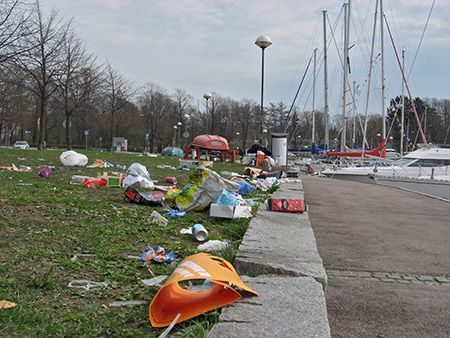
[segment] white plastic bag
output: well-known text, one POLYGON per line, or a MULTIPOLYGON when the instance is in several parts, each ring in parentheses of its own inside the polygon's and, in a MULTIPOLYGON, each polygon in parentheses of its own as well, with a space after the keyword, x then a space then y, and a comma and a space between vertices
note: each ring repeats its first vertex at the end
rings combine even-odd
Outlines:
POLYGON ((86 166, 88 162, 88 159, 86 155, 78 153, 72 150, 71 150, 63 152, 60 156, 60 159, 61 163, 65 166, 86 166))
POLYGON ((146 167, 141 164, 137 163, 133 163, 128 169, 125 177, 123 181, 123 187, 128 188, 126 187, 133 186, 137 188, 148 189, 154 189, 154 184, 151 179, 148 172, 146 167))

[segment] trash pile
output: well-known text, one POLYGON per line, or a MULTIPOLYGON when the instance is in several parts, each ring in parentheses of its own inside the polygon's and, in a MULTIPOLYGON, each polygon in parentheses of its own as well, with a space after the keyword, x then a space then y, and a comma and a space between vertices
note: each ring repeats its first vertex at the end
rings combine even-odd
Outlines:
MULTIPOLYGON (((174 219, 185 217, 187 213, 204 212, 213 218, 231 219, 248 218, 252 217, 252 207, 260 203, 254 199, 245 199, 245 195, 257 190, 267 191, 276 188, 284 175, 283 171, 272 172, 272 162, 266 157, 264 168, 245 167, 243 173, 225 172, 219 174, 211 169, 213 162, 180 159, 178 170, 189 171, 189 181, 185 184, 180 186, 175 173, 176 168, 168 165, 159 165, 157 169, 163 169, 168 172, 162 185, 152 179, 146 167, 139 163, 133 163, 128 167, 97 159, 87 168, 103 168, 125 170, 127 172, 106 171, 100 172, 95 176, 73 175, 70 183, 81 185, 86 188, 122 188, 124 202, 158 208, 150 212, 146 222, 152 227, 166 227, 170 230, 174 219)), ((225 250, 234 244, 230 241, 219 240, 210 228, 198 222, 178 231, 181 236, 187 236, 197 243, 198 253, 187 257, 180 262, 173 250, 167 250, 161 245, 149 244, 141 254, 127 257, 141 262, 152 278, 140 280, 145 286, 160 287, 149 306, 149 319, 153 327, 168 327, 169 331, 174 325, 216 308, 230 304, 244 296, 257 296, 256 292, 243 283, 232 265, 222 258, 213 256, 209 253, 225 250), (173 274, 156 276, 153 270, 155 265, 173 266, 173 274)), ((100 282, 84 279, 74 279, 67 286, 87 293, 111 287, 107 282, 100 282)), ((74 151, 64 151, 60 157, 61 164, 68 167, 86 166, 88 162, 87 157, 74 151)), ((302 209, 295 201, 274 199, 269 202, 270 210, 288 212, 302 209)), ((105 308, 112 307, 142 305, 147 302, 140 300, 119 301, 103 304, 105 308)), ((50 166, 40 166, 38 175, 43 178, 50 179, 53 172, 50 166)), ((78 254, 73 256, 72 262, 82 258, 95 257, 95 254, 78 254)), ((175 149, 167 149, 167 156, 179 156, 175 149)))

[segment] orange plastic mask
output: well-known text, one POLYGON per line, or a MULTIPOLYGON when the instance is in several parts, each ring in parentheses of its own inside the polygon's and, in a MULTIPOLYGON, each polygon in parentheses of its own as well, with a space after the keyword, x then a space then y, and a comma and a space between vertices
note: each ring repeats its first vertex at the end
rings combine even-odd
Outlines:
POLYGON ((242 296, 237 290, 241 290, 248 293, 253 296, 257 296, 257 293, 244 284, 231 264, 222 258, 203 253, 199 253, 188 257, 183 260, 155 296, 149 307, 149 319, 153 327, 164 327, 169 326, 179 312, 181 315, 176 322, 177 323, 184 321, 206 312, 232 303, 242 296), (179 284, 180 281, 204 279, 215 283, 212 288, 206 291, 192 291, 182 288, 179 284))

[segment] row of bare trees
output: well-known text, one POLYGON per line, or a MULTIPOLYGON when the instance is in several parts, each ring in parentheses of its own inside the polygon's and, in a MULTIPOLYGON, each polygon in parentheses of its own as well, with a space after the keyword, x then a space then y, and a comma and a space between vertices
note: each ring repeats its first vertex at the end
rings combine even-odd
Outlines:
MULTIPOLYGON (((109 63, 102 63, 89 51, 74 29, 72 21, 64 18, 55 10, 44 11, 38 0, 0 0, 0 142, 5 143, 17 140, 26 140, 42 149, 47 145, 69 147, 82 145, 89 140, 89 146, 110 148, 113 137, 120 136, 127 138, 131 148, 158 151, 170 144, 185 145, 195 136, 204 133, 221 135, 229 140, 231 145, 246 149, 259 137, 259 107, 256 102, 248 99, 235 100, 213 92, 206 111, 205 101, 197 101, 183 89, 177 89, 172 93, 151 82, 141 85, 134 83, 125 77, 109 63)), ((450 122, 450 100, 418 100, 419 112, 423 118, 427 114, 429 136, 432 141, 440 143, 447 142, 450 122)), ((294 110, 288 127, 290 145, 296 147, 309 144, 311 139, 312 113, 294 110)), ((288 107, 282 101, 265 106, 265 125, 269 131, 280 131, 286 122, 288 107)), ((324 143, 325 118, 322 112, 316 111, 316 143, 324 143)), ((381 128, 381 116, 372 116, 369 121, 368 140, 375 140, 381 128)), ((341 128, 337 118, 330 119, 330 141, 339 138, 341 128)), ((392 126, 392 135, 398 134, 397 116, 390 111, 387 116, 392 126)), ((358 130, 356 144, 362 143, 362 133, 358 130)), ((411 136, 416 132, 411 121, 411 136)))

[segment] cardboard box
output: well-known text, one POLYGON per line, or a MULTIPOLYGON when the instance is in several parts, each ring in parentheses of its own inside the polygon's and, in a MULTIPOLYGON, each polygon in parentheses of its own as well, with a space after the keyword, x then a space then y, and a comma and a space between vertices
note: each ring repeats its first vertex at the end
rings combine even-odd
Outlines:
POLYGON ((213 217, 233 219, 240 218, 248 218, 252 217, 251 212, 251 206, 229 206, 218 204, 212 203, 210 206, 210 216, 213 217))

